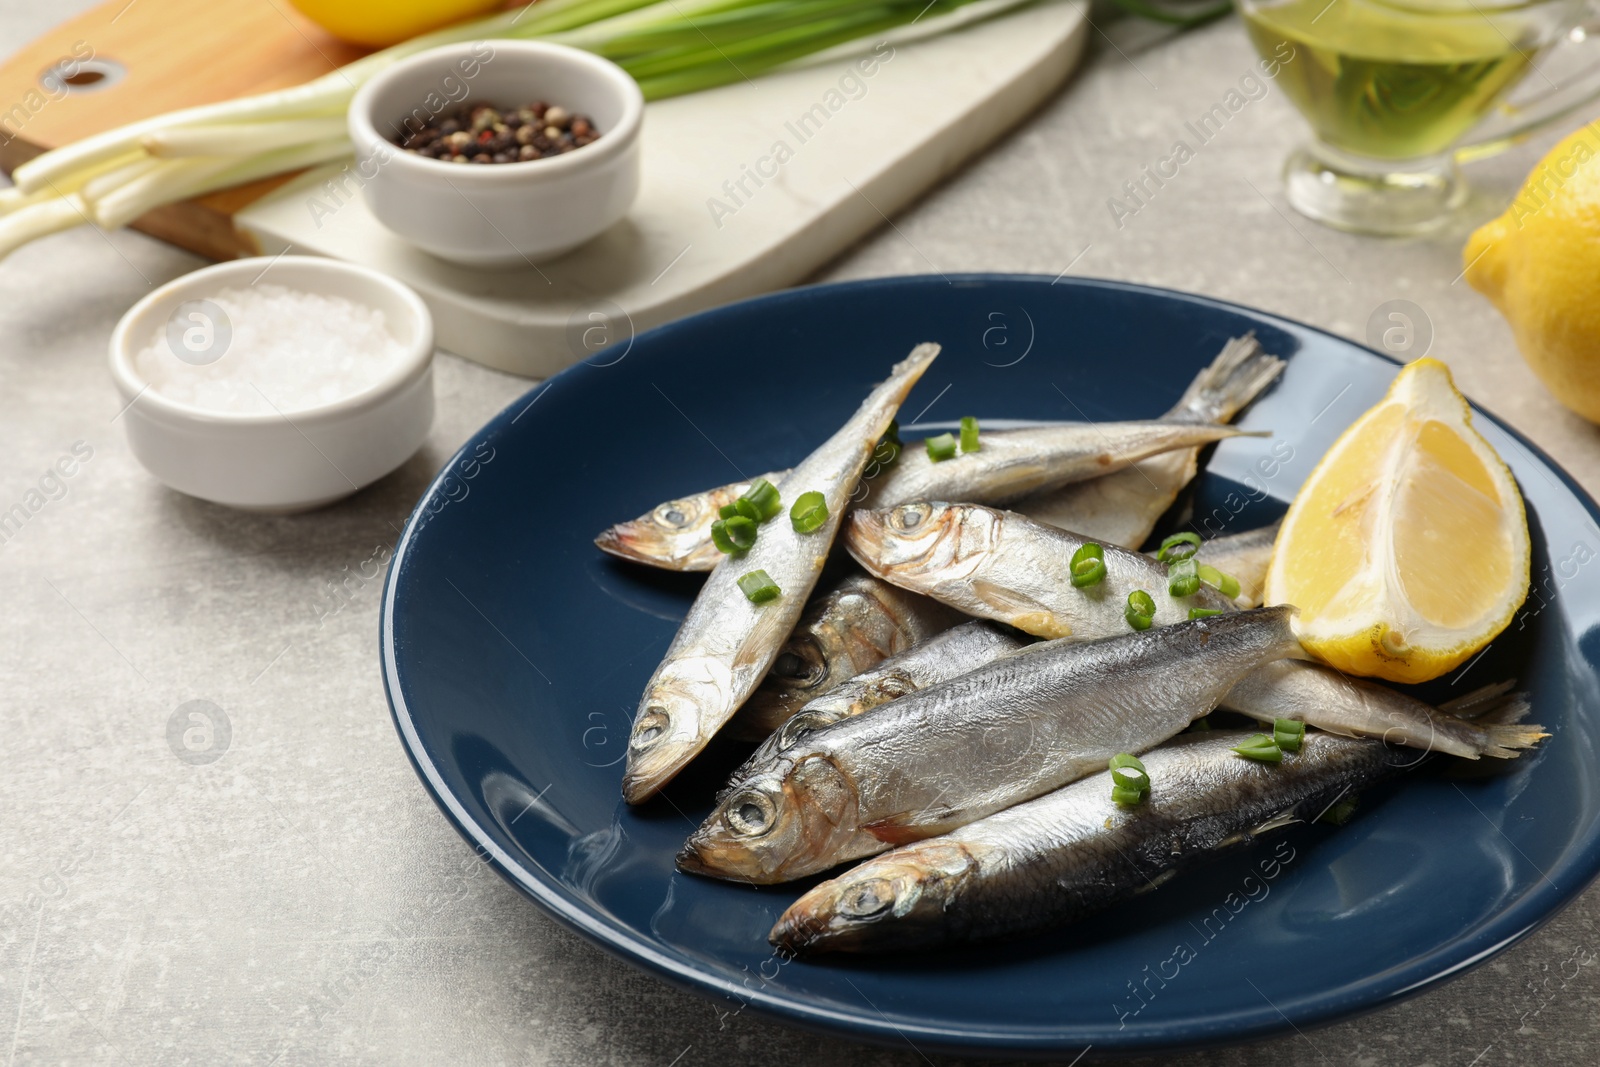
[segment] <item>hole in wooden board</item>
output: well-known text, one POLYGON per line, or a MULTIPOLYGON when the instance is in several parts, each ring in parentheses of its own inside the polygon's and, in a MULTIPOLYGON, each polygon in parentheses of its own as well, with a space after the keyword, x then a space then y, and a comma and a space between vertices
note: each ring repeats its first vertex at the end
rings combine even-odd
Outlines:
POLYGON ((65 59, 44 70, 39 77, 40 85, 53 96, 98 91, 107 88, 121 80, 125 73, 125 68, 117 61, 95 57, 81 60, 65 59))

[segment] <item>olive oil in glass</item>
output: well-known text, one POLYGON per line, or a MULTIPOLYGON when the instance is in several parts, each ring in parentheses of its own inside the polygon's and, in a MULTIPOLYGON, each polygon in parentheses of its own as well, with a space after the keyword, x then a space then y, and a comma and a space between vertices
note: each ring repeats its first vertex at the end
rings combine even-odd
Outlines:
POLYGON ((1541 44, 1512 12, 1452 3, 1404 6, 1365 0, 1290 0, 1276 5, 1245 5, 1242 14, 1250 36, 1260 55, 1282 54, 1285 43, 1296 51, 1294 61, 1284 64, 1276 81, 1326 144, 1356 155, 1384 159, 1410 159, 1442 153, 1483 117, 1503 93, 1525 73, 1541 44))

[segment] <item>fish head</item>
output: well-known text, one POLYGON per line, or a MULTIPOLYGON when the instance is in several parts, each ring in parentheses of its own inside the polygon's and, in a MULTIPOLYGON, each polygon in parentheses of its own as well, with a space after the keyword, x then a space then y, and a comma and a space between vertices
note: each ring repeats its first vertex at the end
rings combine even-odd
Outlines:
POLYGON ((905 589, 925 590, 943 581, 968 578, 996 544, 1002 513, 976 505, 923 502, 873 510, 852 511, 845 537, 848 550, 869 572, 905 589))
POLYGON ((673 663, 670 670, 653 679, 642 699, 630 733, 623 783, 623 795, 629 804, 638 804, 651 796, 689 762, 710 739, 701 709, 725 703, 724 695, 732 686, 732 677, 725 666, 711 657, 686 657, 673 663))
POLYGON ((764 681, 740 711, 748 718, 760 721, 768 733, 815 696, 828 691, 900 650, 904 640, 901 625, 888 604, 858 586, 873 582, 864 578, 827 597, 810 612, 782 647, 764 681))
POLYGON ((720 555, 710 540, 710 526, 719 516, 719 507, 729 502, 716 493, 703 493, 696 496, 666 502, 633 520, 617 524, 603 531, 594 541, 598 547, 615 556, 655 566, 676 569, 708 569, 720 555))
POLYGON ((932 841, 903 848, 866 862, 806 892, 781 915, 768 938, 778 949, 797 954, 825 951, 859 951, 877 947, 902 948, 943 940, 950 917, 946 908, 979 866, 966 845, 944 841, 932 841))
POLYGON ((826 754, 809 753, 798 759, 776 759, 770 768, 736 783, 720 797, 717 807, 688 840, 676 859, 679 870, 737 881, 766 884, 784 881, 833 866, 837 849, 860 834, 853 827, 857 798, 853 784, 826 754))

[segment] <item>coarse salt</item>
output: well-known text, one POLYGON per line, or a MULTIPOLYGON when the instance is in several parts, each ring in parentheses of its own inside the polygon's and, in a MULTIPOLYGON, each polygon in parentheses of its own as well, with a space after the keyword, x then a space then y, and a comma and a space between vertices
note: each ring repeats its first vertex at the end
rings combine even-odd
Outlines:
POLYGON ((176 319, 134 357, 135 368, 154 392, 169 399, 211 411, 231 413, 293 413, 329 404, 373 388, 404 355, 407 348, 389 328, 381 310, 340 297, 315 294, 270 283, 225 289, 203 299, 223 313, 217 322, 211 309, 186 305, 178 310, 176 319))

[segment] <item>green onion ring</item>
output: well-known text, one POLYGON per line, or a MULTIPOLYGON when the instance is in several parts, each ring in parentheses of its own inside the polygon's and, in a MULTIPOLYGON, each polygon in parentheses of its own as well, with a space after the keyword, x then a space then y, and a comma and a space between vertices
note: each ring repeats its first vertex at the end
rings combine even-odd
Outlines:
POLYGON ((979 424, 975 417, 967 416, 960 419, 960 450, 963 454, 980 451, 979 432, 979 424))
POLYGON ((781 593, 780 589, 763 568, 742 575, 737 581, 737 584, 751 602, 759 604, 776 599, 781 593))
POLYGON ((1184 531, 1165 538, 1158 549, 1157 558, 1160 562, 1172 563, 1192 556, 1197 552, 1201 544, 1201 539, 1196 533, 1184 531))
POLYGON ((1300 752, 1305 734, 1305 724, 1299 721, 1279 718, 1274 720, 1273 729, 1273 740, 1283 750, 1293 752, 1300 752))
POLYGON ((925 440, 925 446, 930 460, 934 462, 941 462, 955 457, 957 453, 957 443, 955 437, 948 432, 925 440))
POLYGON ((1191 596, 1199 591, 1201 583, 1197 562, 1191 557, 1185 557, 1171 564, 1168 570, 1168 593, 1175 598, 1191 596))
POLYGON ((1104 561, 1104 551, 1102 546, 1095 542, 1086 542, 1075 551, 1070 561, 1069 572, 1071 584, 1075 587, 1082 588, 1098 584, 1106 575, 1107 571, 1104 561))
POLYGON ((797 497, 790 510, 790 516, 793 529, 798 533, 804 534, 812 532, 824 525, 829 515, 824 494, 818 491, 808 491, 797 497))
POLYGON ((1225 596, 1231 599, 1236 597, 1240 594, 1241 588, 1239 581, 1234 577, 1206 564, 1198 564, 1198 578, 1203 582, 1215 588, 1225 596))
POLYGON ((1155 603, 1147 592, 1137 589, 1129 593, 1125 610, 1125 619, 1133 629, 1141 631, 1149 629, 1152 624, 1155 611, 1155 603))

